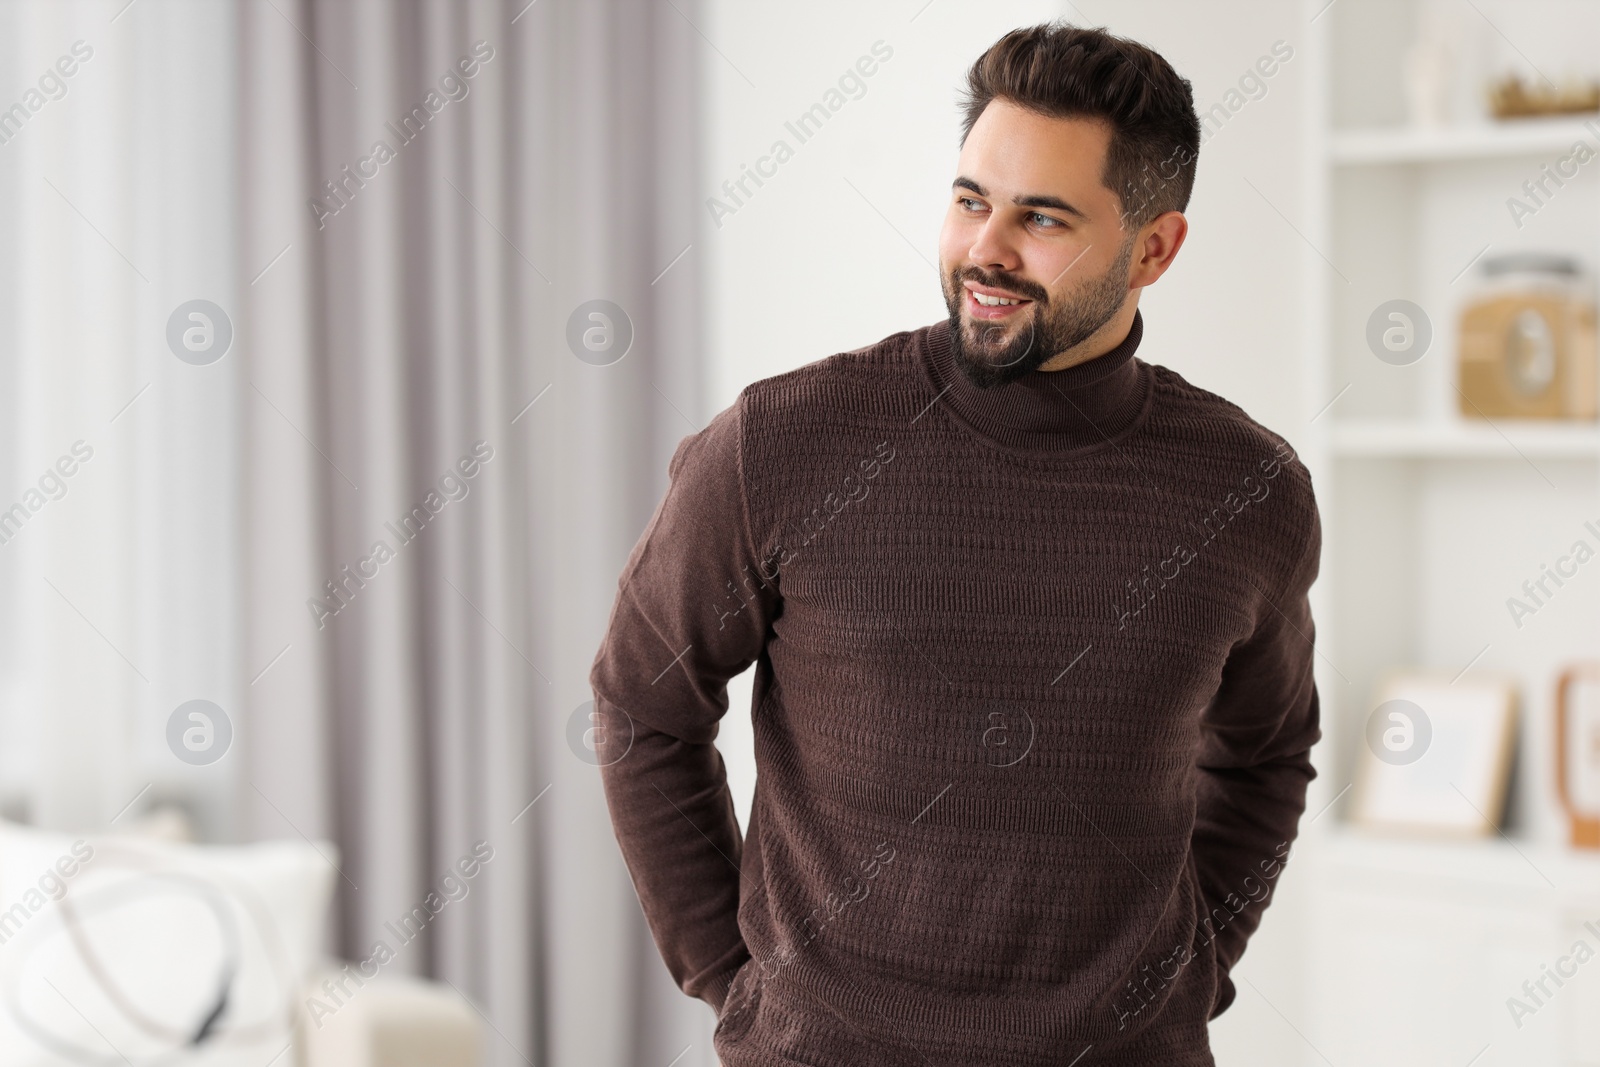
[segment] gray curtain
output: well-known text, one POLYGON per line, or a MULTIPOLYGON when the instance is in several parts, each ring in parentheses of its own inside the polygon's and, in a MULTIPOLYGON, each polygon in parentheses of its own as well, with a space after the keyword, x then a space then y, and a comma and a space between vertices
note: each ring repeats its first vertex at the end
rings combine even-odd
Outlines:
POLYGON ((624 560, 665 486, 665 464, 679 438, 704 424, 699 376, 698 136, 696 4, 622 0, 245 0, 241 13, 241 278, 247 283, 237 331, 245 388, 245 660, 251 676, 243 725, 243 810, 255 836, 327 838, 340 848, 335 952, 363 960, 399 923, 481 839, 494 857, 388 966, 453 983, 483 1013, 490 1064, 657 1064, 710 1065, 709 1009, 676 993, 656 957, 611 833, 597 773, 567 743, 624 560), (567 343, 568 316, 594 298, 620 305, 635 335, 626 357, 604 366, 578 359, 567 343))

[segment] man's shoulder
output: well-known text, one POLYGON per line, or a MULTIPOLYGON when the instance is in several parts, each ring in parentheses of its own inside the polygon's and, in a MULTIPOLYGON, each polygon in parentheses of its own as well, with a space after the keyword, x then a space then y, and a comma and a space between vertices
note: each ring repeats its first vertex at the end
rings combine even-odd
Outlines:
POLYGON ((1255 419, 1239 405, 1217 393, 1191 383, 1175 370, 1160 364, 1150 364, 1159 396, 1163 424, 1167 433, 1191 436, 1198 442, 1210 446, 1231 444, 1249 451, 1292 451, 1284 437, 1255 419))
POLYGON ((1225 480, 1250 476, 1254 480, 1272 480, 1274 490, 1282 490, 1296 501, 1301 512, 1300 524, 1315 523, 1315 499, 1310 472, 1287 439, 1248 414, 1241 406, 1210 390, 1191 383, 1179 373, 1163 365, 1151 364, 1158 392, 1157 414, 1145 428, 1170 449, 1189 456, 1198 467, 1209 467, 1225 480))
POLYGON ((739 395, 750 419, 811 418, 827 410, 839 413, 867 410, 882 412, 897 407, 896 400, 903 397, 908 402, 928 389, 918 366, 920 349, 932 325, 898 331, 866 345, 834 353, 785 372, 759 379, 746 386, 739 395))

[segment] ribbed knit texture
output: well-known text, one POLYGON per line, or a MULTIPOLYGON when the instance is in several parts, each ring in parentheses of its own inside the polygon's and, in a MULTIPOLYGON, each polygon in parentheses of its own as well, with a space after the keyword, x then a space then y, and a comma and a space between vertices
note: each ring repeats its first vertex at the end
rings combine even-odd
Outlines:
POLYGON ((626 563, 604 642, 591 669, 604 787, 620 845, 663 959, 680 987, 719 1009, 715 1046, 724 1067, 903 1065, 1212 1065, 1206 1023, 1234 999, 1228 974, 1269 902, 1314 775, 1307 752, 1320 737, 1307 590, 1317 571, 1321 532, 1307 470, 1283 441, 1229 402, 1137 357, 1142 318, 1123 344, 1096 360, 982 391, 953 368, 946 321, 754 383, 671 457, 669 489, 626 563), (714 739, 727 706, 726 681, 753 663, 757 792, 742 838, 714 739))

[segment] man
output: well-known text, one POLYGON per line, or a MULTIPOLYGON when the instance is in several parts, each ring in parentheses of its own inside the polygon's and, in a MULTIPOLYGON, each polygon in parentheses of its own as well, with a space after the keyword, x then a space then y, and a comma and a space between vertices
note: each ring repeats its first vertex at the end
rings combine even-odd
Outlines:
POLYGON ((1260 921, 1303 812, 1319 718, 1307 591, 1317 572, 1321 530, 1308 473, 1283 440, 1216 395, 1134 355, 1142 337, 1139 291, 1163 275, 1182 245, 1200 135, 1189 84, 1153 51, 1101 31, 1051 24, 1008 33, 970 68, 961 154, 939 248, 948 319, 754 383, 671 457, 669 489, 627 562, 592 679, 604 784, 619 841, 659 948, 679 986, 719 1010, 714 1046, 725 1067, 783 1064, 1211 1065, 1206 1026, 1236 995, 1228 975, 1260 921), (742 841, 715 741, 730 678, 754 663, 756 794, 742 841))

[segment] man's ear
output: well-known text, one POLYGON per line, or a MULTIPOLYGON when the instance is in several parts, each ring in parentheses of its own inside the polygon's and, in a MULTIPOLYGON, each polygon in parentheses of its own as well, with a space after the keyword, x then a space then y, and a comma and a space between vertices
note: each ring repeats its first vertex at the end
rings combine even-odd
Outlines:
POLYGON ((1154 283, 1170 266, 1187 236, 1187 219, 1181 212, 1175 210, 1162 213, 1141 227, 1130 264, 1130 288, 1140 288, 1154 283))

